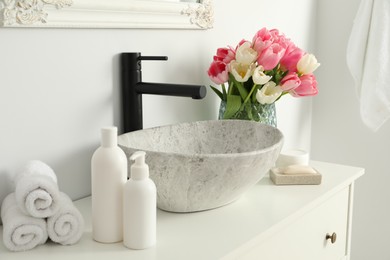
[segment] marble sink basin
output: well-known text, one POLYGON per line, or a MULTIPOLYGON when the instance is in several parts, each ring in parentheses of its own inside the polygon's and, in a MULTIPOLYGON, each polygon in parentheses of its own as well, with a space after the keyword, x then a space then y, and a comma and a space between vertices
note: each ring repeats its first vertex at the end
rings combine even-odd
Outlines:
POLYGON ((236 120, 218 120, 214 121, 200 121, 146 129, 123 134, 118 137, 118 144, 129 157, 133 152, 141 150, 146 152, 146 161, 150 169, 150 176, 157 186, 157 204, 160 209, 173 212, 190 212, 201 211, 216 208, 232 202, 239 198, 242 194, 260 180, 274 164, 280 152, 283 141, 283 134, 276 128, 256 122, 236 120))

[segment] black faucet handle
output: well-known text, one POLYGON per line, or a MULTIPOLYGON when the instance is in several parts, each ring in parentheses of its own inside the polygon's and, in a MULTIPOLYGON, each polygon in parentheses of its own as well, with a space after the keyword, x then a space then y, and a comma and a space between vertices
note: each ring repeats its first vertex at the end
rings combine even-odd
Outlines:
POLYGON ((156 60, 168 60, 168 56, 142 56, 141 53, 122 53, 121 55, 121 59, 122 69, 126 71, 139 70, 141 70, 141 61, 144 60, 151 61, 156 60))
POLYGON ((168 60, 168 57, 166 56, 139 56, 138 59, 139 60, 157 61, 160 60, 168 60))

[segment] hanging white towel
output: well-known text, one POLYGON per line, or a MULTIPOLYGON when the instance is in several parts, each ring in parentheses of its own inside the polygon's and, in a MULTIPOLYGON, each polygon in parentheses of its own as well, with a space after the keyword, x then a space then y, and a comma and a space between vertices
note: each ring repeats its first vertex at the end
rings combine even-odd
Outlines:
POLYGON ((390 0, 362 0, 355 18, 347 49, 347 64, 354 79, 360 103, 360 113, 363 121, 372 131, 377 131, 390 117, 390 0))
POLYGON ((64 193, 60 191, 60 203, 61 207, 57 213, 47 219, 47 228, 50 239, 55 242, 59 243, 63 245, 73 245, 79 241, 84 231, 84 220, 80 212, 74 205, 71 199, 64 193))
POLYGON ((36 159, 25 164, 22 168, 15 176, 14 180, 16 201, 21 210, 26 214, 39 218, 44 218, 52 216, 58 211, 60 206, 58 201, 59 199, 59 189, 57 183, 57 178, 53 170, 46 164, 36 159))
POLYGON ((32 217, 25 214, 20 210, 16 203, 16 198, 14 193, 10 193, 4 200, 1 207, 1 217, 3 221, 3 242, 6 247, 7 248, 12 251, 24 251, 29 250, 41 244, 45 243, 48 237, 46 223, 45 219, 37 218, 32 217))

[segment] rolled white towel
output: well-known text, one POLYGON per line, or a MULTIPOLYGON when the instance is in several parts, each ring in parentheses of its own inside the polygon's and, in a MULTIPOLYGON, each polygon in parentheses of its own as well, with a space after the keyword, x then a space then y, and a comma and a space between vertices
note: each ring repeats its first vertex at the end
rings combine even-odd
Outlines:
POLYGON ((57 178, 53 170, 46 164, 37 160, 30 161, 16 174, 14 179, 16 200, 18 205, 23 212, 37 218, 45 218, 54 215, 59 209, 59 189, 57 183, 57 178))
POLYGON ((84 220, 80 212, 74 205, 70 198, 64 193, 60 191, 60 203, 61 207, 57 213, 47 219, 47 228, 50 239, 55 242, 59 243, 63 245, 71 245, 77 243, 80 239, 83 233, 84 229, 84 220))
POLYGON ((7 248, 12 251, 24 251, 29 250, 41 244, 45 243, 48 237, 46 223, 45 219, 35 218, 24 214, 19 208, 16 203, 15 193, 11 193, 4 199, 2 204, 1 211, 1 217, 3 221, 3 242, 6 247, 7 248))

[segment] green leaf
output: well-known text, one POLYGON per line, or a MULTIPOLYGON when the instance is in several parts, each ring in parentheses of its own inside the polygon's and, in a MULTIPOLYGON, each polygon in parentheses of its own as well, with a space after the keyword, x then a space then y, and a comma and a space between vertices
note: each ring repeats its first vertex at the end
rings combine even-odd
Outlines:
POLYGON ((222 84, 222 88, 223 98, 222 100, 226 101, 227 99, 227 92, 225 86, 225 84, 222 84))
POLYGON ((277 71, 274 77, 274 82, 278 85, 279 85, 281 80, 288 74, 288 71, 277 71))
POLYGON ((228 95, 227 98, 226 109, 224 114, 223 119, 229 119, 233 117, 241 107, 241 100, 240 96, 236 95, 228 95))
POLYGON ((252 108, 250 103, 248 103, 245 107, 246 112, 248 116, 249 121, 250 120, 253 120, 252 108))
POLYGON ((214 87, 210 85, 210 87, 220 98, 222 100, 226 101, 224 98, 224 96, 222 92, 214 87))
POLYGON ((248 95, 248 91, 245 88, 242 83, 238 82, 237 83, 236 85, 242 99, 243 100, 245 100, 246 99, 248 95))
POLYGON ((230 72, 229 75, 229 81, 231 82, 230 89, 233 91, 229 91, 229 94, 240 94, 240 95, 243 101, 244 100, 247 98, 248 94, 248 92, 244 86, 242 82, 238 82, 230 72), (238 93, 235 93, 234 89, 237 89, 238 91, 238 93))
POLYGON ((235 90, 234 86, 234 82, 232 81, 229 82, 228 95, 233 95, 234 90, 235 90))

